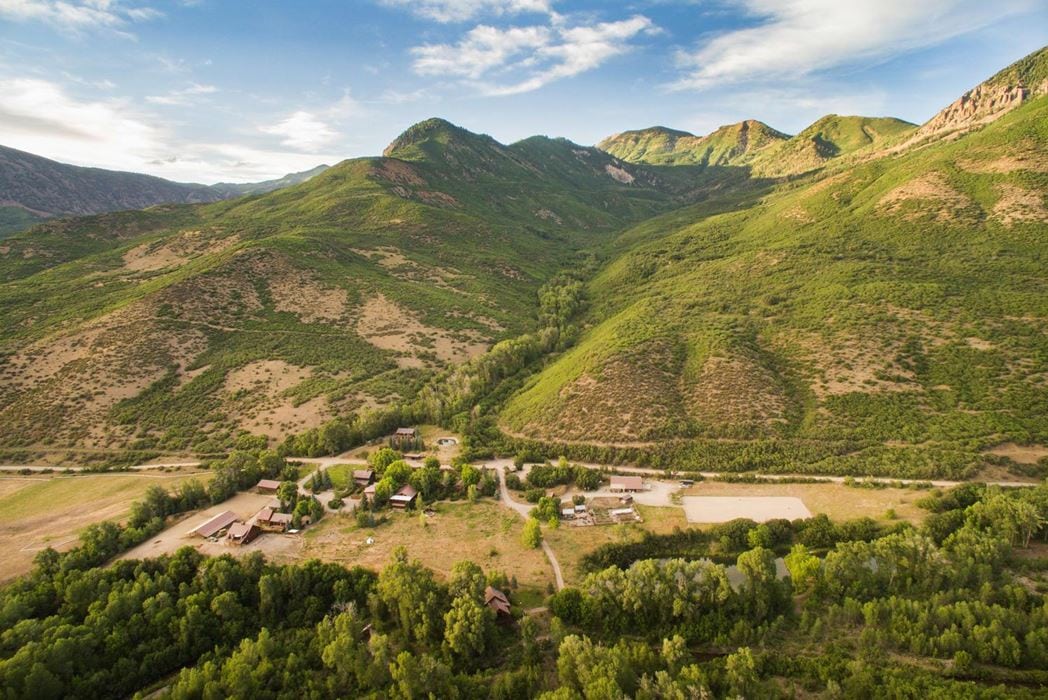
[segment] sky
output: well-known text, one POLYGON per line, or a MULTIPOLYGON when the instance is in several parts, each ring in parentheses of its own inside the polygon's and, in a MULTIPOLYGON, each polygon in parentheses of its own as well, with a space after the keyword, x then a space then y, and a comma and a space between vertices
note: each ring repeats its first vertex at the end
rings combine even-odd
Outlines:
POLYGON ((827 113, 894 116, 919 124, 992 73, 1044 45, 1048 39, 1048 0, 336 0, 0 0, 0 144, 68 163, 148 173, 175 180, 206 183, 259 181, 352 157, 376 155, 407 126, 434 115, 507 143, 539 133, 590 145, 617 131, 663 125, 704 135, 718 126, 752 118, 793 134, 827 113))

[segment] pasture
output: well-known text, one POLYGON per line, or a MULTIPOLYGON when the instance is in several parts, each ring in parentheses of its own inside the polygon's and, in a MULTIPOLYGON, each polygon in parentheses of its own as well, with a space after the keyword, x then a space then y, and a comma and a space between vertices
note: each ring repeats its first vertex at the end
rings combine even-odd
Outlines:
POLYGON ((109 520, 121 521, 127 515, 133 502, 140 499, 151 485, 158 484, 169 490, 190 479, 205 481, 211 477, 209 473, 186 469, 182 471, 117 472, 70 475, 13 475, 0 477, 0 559, 5 563, 0 570, 0 581, 9 580, 28 571, 36 554, 48 546, 63 550, 76 545, 78 532, 91 524, 109 520))

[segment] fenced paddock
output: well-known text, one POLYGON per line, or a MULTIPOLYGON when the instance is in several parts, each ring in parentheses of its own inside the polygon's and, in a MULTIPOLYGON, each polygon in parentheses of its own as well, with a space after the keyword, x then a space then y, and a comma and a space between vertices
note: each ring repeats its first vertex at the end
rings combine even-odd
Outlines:
POLYGON ((682 503, 688 521, 695 523, 722 523, 738 518, 746 518, 759 522, 782 518, 790 520, 811 517, 811 512, 799 498, 786 496, 683 496, 682 503))

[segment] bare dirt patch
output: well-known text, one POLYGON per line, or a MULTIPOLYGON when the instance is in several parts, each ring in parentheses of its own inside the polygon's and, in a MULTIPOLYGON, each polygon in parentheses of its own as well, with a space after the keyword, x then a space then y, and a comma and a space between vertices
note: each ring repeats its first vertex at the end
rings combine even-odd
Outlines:
POLYGON ((872 331, 864 334, 838 333, 827 336, 817 333, 791 333, 805 360, 811 369, 810 385, 815 396, 820 399, 856 392, 874 393, 914 391, 921 388, 912 371, 899 365, 898 359, 903 343, 901 339, 888 337, 872 331))
POLYGON ((208 272, 171 286, 156 295, 156 307, 165 307, 173 318, 190 322, 222 327, 235 327, 264 307, 252 280, 266 276, 265 263, 254 252, 234 255, 231 260, 208 272))
POLYGON ((800 205, 794 205, 781 213, 779 217, 802 224, 808 224, 813 222, 814 218, 800 205))
POLYGON ((285 274, 269 280, 269 289, 276 311, 289 312, 296 315, 305 323, 336 322, 342 320, 346 313, 348 304, 348 295, 346 290, 327 286, 301 274, 285 274))
POLYGON ((194 257, 223 250, 236 242, 239 239, 235 236, 220 238, 207 237, 201 230, 191 230, 182 232, 172 237, 135 246, 126 252, 123 257, 126 269, 132 272, 150 272, 180 266, 194 257))
POLYGON ((403 279, 431 284, 447 290, 464 293, 454 285, 456 281, 464 277, 459 271, 445 267, 421 263, 405 256, 401 250, 391 246, 380 246, 373 249, 353 249, 354 252, 363 256, 376 263, 399 279, 403 279))
POLYGON ((206 348, 206 336, 197 329, 170 330, 162 328, 154 317, 152 304, 145 300, 108 314, 66 335, 37 341, 8 360, 4 371, 11 379, 2 392, 4 406, 0 410, 0 437, 47 439, 58 445, 115 448, 125 436, 126 429, 109 423, 109 411, 121 400, 134 397, 164 375, 172 365, 184 367, 206 348))
POLYGON ((1018 151, 1014 153, 996 156, 992 153, 982 153, 980 159, 962 159, 957 161, 957 166, 966 171, 981 174, 1005 174, 1017 171, 1026 171, 1040 173, 1048 173, 1048 156, 1036 142, 1031 140, 1026 140, 1017 144, 1018 151))
POLYGON ((1035 191, 1008 184, 1001 184, 996 187, 1000 195, 992 210, 993 216, 1006 226, 1011 227, 1018 223, 1035 222, 1048 222, 1048 208, 1046 208, 1044 195, 1035 191))
POLYGON ((616 181, 625 184, 632 184, 635 180, 634 176, 624 169, 611 164, 605 164, 605 172, 616 181))
POLYGON ((881 198, 877 205, 878 212, 885 215, 901 215, 908 220, 923 218, 930 214, 935 221, 942 223, 971 219, 978 206, 969 197, 950 186, 945 177, 940 172, 930 172, 892 189, 881 198), (915 201, 920 201, 922 206, 918 209, 908 208, 907 204, 915 201))
POLYGON ((763 426, 785 421, 787 402, 779 381, 773 373, 745 354, 737 354, 730 357, 711 356, 705 361, 698 376, 692 385, 683 389, 691 415, 704 424, 717 427, 722 427, 740 424, 763 426))
POLYGON ((425 355, 433 355, 442 363, 459 363, 482 354, 490 345, 478 332, 468 330, 453 332, 423 324, 415 315, 380 294, 367 300, 361 308, 356 328, 359 335, 376 347, 398 353, 409 365, 420 366, 428 364, 425 355))
POLYGON ((1035 464, 1048 456, 1048 446, 1036 445, 1020 445, 1013 442, 1000 444, 985 451, 988 453, 1004 457, 1021 464, 1035 464))
POLYGON ((394 160, 384 160, 380 163, 372 168, 373 175, 390 182, 413 185, 424 185, 425 181, 419 174, 412 165, 402 161, 394 160))
POLYGON ((927 513, 914 504, 927 493, 919 490, 888 488, 878 489, 849 487, 836 483, 814 484, 771 483, 765 484, 736 484, 713 481, 703 481, 683 491, 684 497, 694 496, 711 497, 791 497, 799 500, 814 514, 825 514, 835 520, 846 520, 861 517, 883 519, 887 510, 893 509, 899 519, 919 523, 927 513))
POLYGON ((309 377, 311 373, 309 369, 292 365, 282 360, 264 360, 250 363, 229 373, 226 378, 225 389, 229 392, 233 393, 243 389, 254 391, 262 391, 268 394, 275 395, 295 386, 309 377))
POLYGON ((253 433, 275 438, 319 425, 331 417, 332 411, 325 397, 318 396, 296 405, 294 398, 288 392, 312 376, 312 369, 293 365, 281 360, 254 361, 227 374, 224 387, 228 411, 243 428, 253 433))
POLYGON ((625 353, 612 357, 601 367, 581 376, 561 389, 558 404, 538 424, 525 426, 525 432, 565 440, 622 444, 648 440, 667 425, 684 423, 686 416, 680 393, 679 373, 680 365, 669 345, 661 342, 651 342, 625 353))

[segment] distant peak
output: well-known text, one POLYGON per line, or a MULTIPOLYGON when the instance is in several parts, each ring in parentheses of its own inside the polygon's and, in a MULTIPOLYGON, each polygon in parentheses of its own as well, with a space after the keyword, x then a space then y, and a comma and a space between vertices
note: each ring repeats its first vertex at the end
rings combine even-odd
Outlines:
POLYGON ((457 138, 487 138, 473 133, 442 118, 432 117, 419 122, 409 127, 390 143, 383 152, 383 156, 391 156, 412 146, 420 144, 433 139, 442 137, 457 138))
POLYGON ((762 121, 754 119, 747 119, 742 121, 722 126, 717 129, 708 136, 712 136, 725 133, 740 132, 755 132, 765 134, 771 137, 783 139, 789 138, 790 136, 771 127, 762 121))

